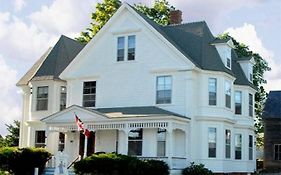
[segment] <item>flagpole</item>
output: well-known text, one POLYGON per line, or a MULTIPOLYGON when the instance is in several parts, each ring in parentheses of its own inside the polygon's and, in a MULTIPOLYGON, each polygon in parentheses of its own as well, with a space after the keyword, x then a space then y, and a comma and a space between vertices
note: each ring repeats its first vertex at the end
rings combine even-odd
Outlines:
POLYGON ((85 136, 84 145, 84 153, 83 158, 86 158, 87 156, 87 148, 88 138, 89 137, 85 136))

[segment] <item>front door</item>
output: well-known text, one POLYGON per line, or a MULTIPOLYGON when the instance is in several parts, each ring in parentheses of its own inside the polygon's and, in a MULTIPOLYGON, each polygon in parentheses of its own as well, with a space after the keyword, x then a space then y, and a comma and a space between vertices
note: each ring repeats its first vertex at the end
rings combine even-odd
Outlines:
MULTIPOLYGON (((95 154, 95 134, 92 130, 90 133, 90 137, 88 138, 87 147, 87 156, 89 156, 93 154, 94 152, 95 154)), ((85 139, 85 135, 82 133, 80 133, 80 137, 79 150, 79 156, 80 154, 83 158, 84 153, 85 139)))

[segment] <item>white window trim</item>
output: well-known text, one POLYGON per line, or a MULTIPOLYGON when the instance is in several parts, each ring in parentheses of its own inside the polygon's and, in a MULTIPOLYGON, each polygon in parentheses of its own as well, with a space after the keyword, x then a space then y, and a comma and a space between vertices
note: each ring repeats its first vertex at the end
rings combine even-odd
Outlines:
POLYGON ((114 59, 115 57, 115 62, 119 63, 130 62, 134 62, 136 61, 137 51, 137 35, 134 33, 129 33, 131 34, 116 35, 115 43, 116 47, 115 51, 116 51, 115 55, 114 59), (134 60, 128 60, 128 48, 129 50, 128 43, 128 37, 131 36, 135 36, 135 55, 134 60), (118 54, 118 38, 120 37, 124 37, 124 59, 123 61, 119 61, 117 60, 118 54))

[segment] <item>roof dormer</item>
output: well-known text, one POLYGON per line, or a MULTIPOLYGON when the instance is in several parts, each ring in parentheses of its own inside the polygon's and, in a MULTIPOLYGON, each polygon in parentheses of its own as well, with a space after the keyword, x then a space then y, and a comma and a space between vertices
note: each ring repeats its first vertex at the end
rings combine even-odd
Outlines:
POLYGON ((231 49, 235 47, 231 38, 222 39, 216 38, 211 44, 215 46, 219 54, 221 59, 225 66, 227 68, 231 70, 231 64, 232 60, 231 55, 231 49))
POLYGON ((253 57, 239 57, 241 58, 237 58, 237 61, 240 65, 243 71, 247 78, 250 82, 253 82, 253 67, 255 64, 256 63, 253 57))

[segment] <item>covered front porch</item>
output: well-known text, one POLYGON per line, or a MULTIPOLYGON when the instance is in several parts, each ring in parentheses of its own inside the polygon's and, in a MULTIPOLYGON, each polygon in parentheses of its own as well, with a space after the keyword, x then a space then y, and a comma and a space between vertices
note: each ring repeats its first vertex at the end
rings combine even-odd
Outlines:
POLYGON ((169 165, 170 169, 182 169, 188 164, 190 155, 188 149, 189 139, 189 119, 162 109, 154 107, 113 108, 106 108, 94 110, 87 109, 77 106, 71 106, 65 110, 41 120, 46 123, 47 149, 55 154, 59 149, 64 148, 64 152, 69 156, 70 163, 80 155, 84 157, 93 153, 102 152, 115 152, 121 154, 136 156, 142 159, 156 159, 165 161, 169 165), (78 131, 75 121, 74 112, 83 121, 84 127, 91 131, 90 137, 85 139, 85 136, 78 131))

